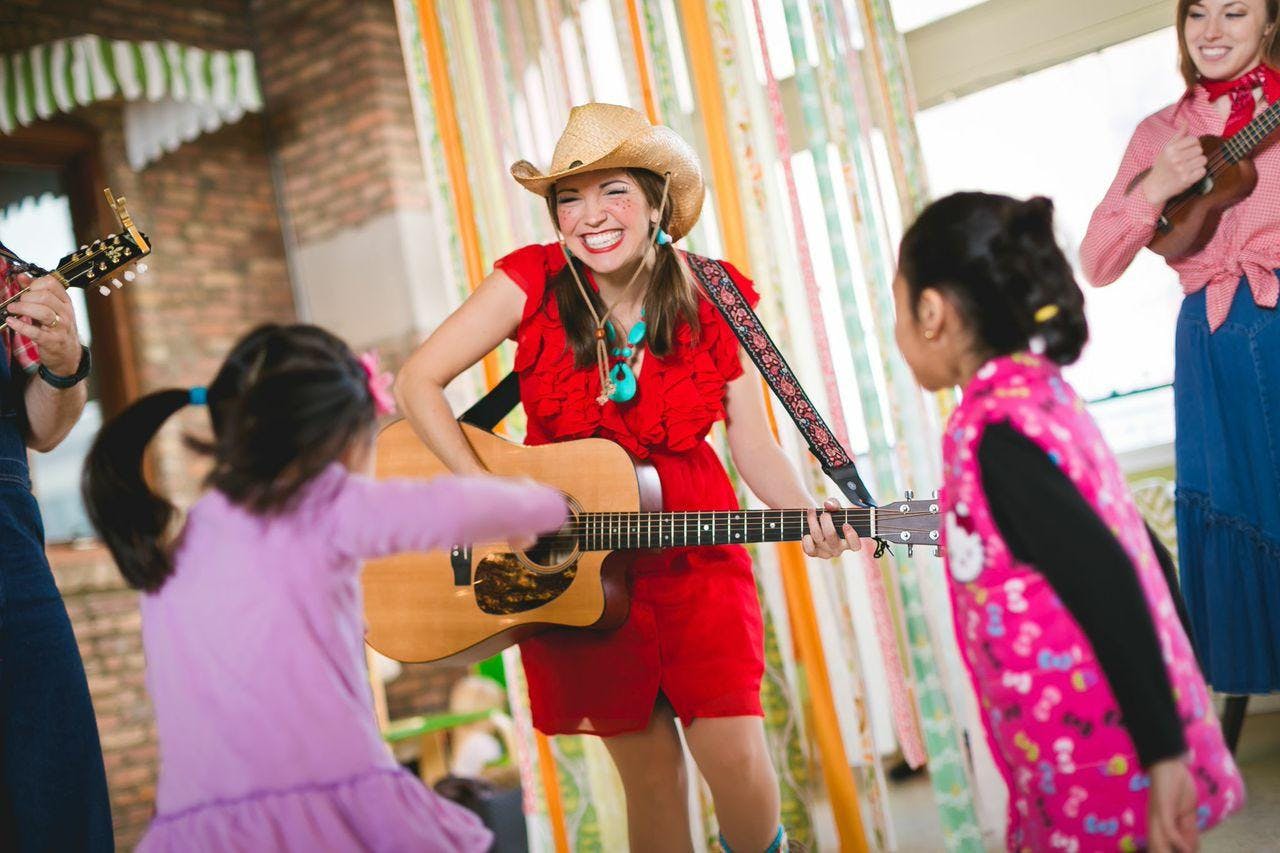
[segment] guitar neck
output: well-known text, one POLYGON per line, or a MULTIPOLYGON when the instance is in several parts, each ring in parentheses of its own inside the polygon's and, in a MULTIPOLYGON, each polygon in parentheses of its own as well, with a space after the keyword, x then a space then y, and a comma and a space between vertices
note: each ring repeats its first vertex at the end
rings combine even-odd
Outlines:
POLYGON ((1237 162, 1247 156, 1280 125, 1280 100, 1270 106, 1224 143, 1223 149, 1230 162, 1237 162))
MULTIPOLYGON (((809 532, 806 509, 787 509, 783 510, 747 510, 725 511, 613 513, 591 512, 579 514, 571 525, 583 550, 592 551, 667 548, 671 547, 797 541, 809 532)), ((829 513, 838 532, 845 523, 851 524, 860 537, 869 538, 879 535, 875 508, 849 508, 829 513)))

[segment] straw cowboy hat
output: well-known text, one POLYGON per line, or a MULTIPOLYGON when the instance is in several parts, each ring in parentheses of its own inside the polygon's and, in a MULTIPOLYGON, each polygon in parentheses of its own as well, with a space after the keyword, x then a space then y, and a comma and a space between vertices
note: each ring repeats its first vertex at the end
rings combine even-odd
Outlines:
POLYGON ((705 194, 700 164, 693 149, 668 127, 652 125, 642 113, 624 106, 602 103, 589 103, 574 107, 554 151, 551 166, 546 174, 524 159, 517 162, 509 169, 516 181, 535 194, 546 197, 555 183, 567 177, 590 171, 629 168, 647 169, 661 176, 670 174, 669 198, 671 213, 667 230, 674 241, 689 233, 699 216, 705 194))

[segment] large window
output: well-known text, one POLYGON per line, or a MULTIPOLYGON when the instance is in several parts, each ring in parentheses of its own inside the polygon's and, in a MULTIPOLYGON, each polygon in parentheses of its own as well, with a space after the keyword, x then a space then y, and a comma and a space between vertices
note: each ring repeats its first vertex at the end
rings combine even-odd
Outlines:
MULTIPOLYGON (((917 120, 932 193, 937 196, 964 189, 979 189, 1018 196, 1047 195, 1055 201, 1059 239, 1074 263, 1091 214, 1109 186, 1134 127, 1140 119, 1177 98, 1184 88, 1175 65, 1175 38, 1171 27, 923 111, 917 120)), ((1091 289, 1083 279, 1092 339, 1079 363, 1068 370, 1069 378, 1084 397, 1094 399, 1167 384, 1172 380, 1174 324, 1182 296, 1176 277, 1160 258, 1144 250, 1126 274, 1107 289, 1091 289)), ((1171 396, 1167 390, 1144 395, 1145 401, 1112 419, 1113 406, 1098 410, 1110 437, 1120 450, 1172 440, 1171 396)))

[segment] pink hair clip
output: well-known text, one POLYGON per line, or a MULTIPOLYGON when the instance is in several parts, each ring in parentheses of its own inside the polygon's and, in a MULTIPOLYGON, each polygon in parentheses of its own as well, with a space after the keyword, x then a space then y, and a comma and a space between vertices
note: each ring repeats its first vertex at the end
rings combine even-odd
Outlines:
POLYGON ((359 356, 359 362, 366 372, 368 389, 375 405, 375 413, 379 416, 395 413, 396 407, 394 397, 391 391, 394 380, 393 376, 390 372, 382 371, 377 353, 372 349, 359 356))

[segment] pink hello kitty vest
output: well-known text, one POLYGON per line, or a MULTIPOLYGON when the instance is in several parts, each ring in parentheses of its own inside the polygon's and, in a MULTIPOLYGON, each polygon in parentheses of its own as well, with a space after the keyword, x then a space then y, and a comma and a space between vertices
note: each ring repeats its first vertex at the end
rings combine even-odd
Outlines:
POLYGON ((944 544, 958 640, 981 705, 987 736, 1010 792, 1007 844, 1010 850, 1053 851, 1135 850, 1145 846, 1148 778, 1142 771, 1132 740, 1122 724, 1116 700, 1084 632, 1035 567, 1015 561, 995 525, 982 486, 976 453, 986 425, 1005 421, 1044 450, 1115 533, 1133 561, 1152 616, 1189 749, 1189 764, 1197 787, 1200 829, 1211 827, 1244 804, 1243 783, 1223 740, 1207 691, 1144 526, 1117 465, 1082 403, 1051 362, 1031 354, 1019 354, 988 361, 965 390, 963 401, 949 419, 944 439, 944 544))

